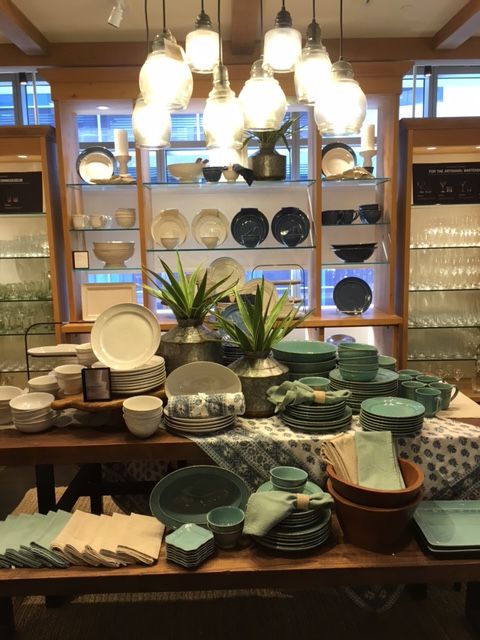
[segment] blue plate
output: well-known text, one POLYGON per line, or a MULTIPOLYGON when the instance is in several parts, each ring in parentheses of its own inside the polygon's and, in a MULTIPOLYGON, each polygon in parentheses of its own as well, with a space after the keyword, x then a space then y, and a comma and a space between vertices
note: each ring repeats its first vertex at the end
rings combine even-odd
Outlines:
MULTIPOLYGON (((241 316, 237 303, 233 303, 221 311, 220 315, 227 320, 231 322, 246 332, 246 328, 241 316)), ((219 331, 223 339, 229 337, 227 335, 221 327, 219 331)))
POLYGON ((339 311, 351 315, 359 315, 368 309, 372 301, 372 292, 368 284, 360 278, 354 277, 346 277, 339 281, 336 285, 333 291, 333 300, 339 311))
POLYGON ((272 232, 276 240, 283 245, 290 247, 296 246, 302 242, 308 237, 310 230, 310 222, 306 214, 296 207, 285 207, 276 213, 272 221, 272 232))
POLYGON ((269 224, 267 218, 262 212, 255 208, 242 208, 234 217, 231 224, 231 231, 232 235, 237 242, 243 246, 250 248, 254 248, 263 242, 266 238, 269 231, 269 224))

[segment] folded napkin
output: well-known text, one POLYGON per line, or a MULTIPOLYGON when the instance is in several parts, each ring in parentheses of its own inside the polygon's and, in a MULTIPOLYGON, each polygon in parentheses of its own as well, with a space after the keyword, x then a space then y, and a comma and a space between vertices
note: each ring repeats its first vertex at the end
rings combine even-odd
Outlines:
POLYGON ((310 387, 298 381, 285 381, 279 385, 270 387, 267 391, 267 398, 271 403, 275 405, 275 414, 282 410, 288 405, 311 404, 325 404, 327 405, 336 404, 351 396, 351 391, 347 390, 329 391, 315 391, 310 387))
POLYGON ((168 412, 169 416, 182 418, 195 417, 218 417, 232 415, 242 415, 245 411, 245 401, 243 393, 224 393, 212 394, 200 393, 193 395, 185 395, 171 396, 168 401, 168 412))
POLYGON ((370 488, 388 490, 395 490, 405 488, 404 480, 399 467, 395 445, 390 431, 374 432, 362 432, 354 433, 357 454, 358 472, 358 485, 370 488))
POLYGON ((100 517, 99 525, 91 541, 85 547, 84 553, 83 555, 92 562, 98 562, 101 566, 114 567, 124 566, 128 563, 122 561, 117 555, 110 555, 102 553, 102 548, 104 541, 110 538, 112 530, 115 526, 115 523, 112 516, 102 514, 100 517))
POLYGON ((49 511, 44 518, 42 530, 35 532, 32 536, 30 543, 30 548, 34 555, 50 563, 51 567, 64 568, 70 566, 70 562, 64 557, 49 548, 55 538, 66 525, 73 514, 62 510, 57 511, 49 511))
POLYGON ((159 558, 160 549, 165 526, 154 517, 132 513, 130 516, 130 525, 117 548, 118 555, 123 558, 132 559, 147 565, 153 564, 159 558))
POLYGON ((354 484, 358 484, 357 455, 354 433, 344 433, 329 440, 323 442, 320 448, 321 456, 326 463, 332 466, 336 474, 341 478, 354 484))
POLYGON ((243 165, 237 164, 233 164, 232 169, 244 178, 248 185, 250 187, 254 180, 254 174, 253 170, 250 169, 242 166, 243 165))
POLYGON ((64 527, 51 542, 50 548, 75 565, 81 565, 100 566, 100 562, 92 560, 88 555, 84 553, 86 545, 92 540, 99 525, 100 516, 78 510, 72 513, 72 515, 64 527))
POLYGON ((30 567, 34 568, 41 567, 52 567, 51 563, 35 555, 30 547, 30 543, 33 536, 43 529, 46 516, 39 513, 33 514, 21 514, 16 517, 15 530, 16 533, 15 540, 11 540, 8 547, 5 552, 5 556, 16 566, 30 567))
POLYGON ((126 532, 131 525, 131 517, 120 513, 113 513, 109 529, 99 543, 99 551, 102 555, 113 559, 121 565, 135 564, 136 559, 124 556, 120 556, 117 551, 119 545, 126 536, 126 532))
POLYGON ((310 495, 306 494, 295 494, 283 491, 270 491, 268 492, 258 492, 251 495, 248 500, 245 513, 245 521, 243 531, 246 534, 257 536, 264 535, 277 524, 283 520, 291 513, 299 508, 303 510, 312 509, 330 509, 333 504, 333 500, 330 494, 322 491, 310 495))

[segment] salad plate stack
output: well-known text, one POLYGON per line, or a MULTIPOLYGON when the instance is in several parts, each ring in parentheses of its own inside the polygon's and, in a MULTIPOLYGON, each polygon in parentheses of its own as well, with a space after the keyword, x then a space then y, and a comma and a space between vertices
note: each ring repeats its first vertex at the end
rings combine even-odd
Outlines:
POLYGON ((375 377, 371 380, 367 382, 346 380, 338 368, 333 370, 329 373, 330 383, 331 390, 350 390, 352 394, 351 397, 347 398, 346 402, 354 412, 359 412, 363 401, 373 397, 388 396, 394 396, 397 394, 398 380, 399 377, 397 373, 386 369, 379 368, 375 377))
POLYGON ((221 344, 222 348, 222 360, 224 365, 227 366, 239 358, 243 356, 243 352, 239 346, 230 340, 223 339, 221 344))
MULTIPOLYGON (((263 536, 254 537, 258 544, 267 548, 284 552, 298 552, 310 550, 319 546, 328 540, 330 534, 331 510, 320 509, 316 510, 309 510, 295 510, 263 536)), ((303 491, 308 495, 321 492, 321 487, 308 480, 303 491)), ((274 490, 272 482, 266 482, 258 488, 259 492, 274 490)))
POLYGON ((296 430, 311 433, 328 433, 348 429, 351 423, 352 411, 350 407, 346 406, 345 399, 338 403, 330 405, 305 404, 295 405, 287 405, 284 410, 280 415, 281 420, 289 427, 296 430))
POLYGON ((274 358, 281 363, 287 366, 289 370, 289 380, 294 381, 307 376, 327 377, 328 373, 336 367, 336 349, 335 345, 318 341, 297 341, 283 340, 275 345, 272 350, 274 358))
POLYGON ((235 425, 235 416, 231 415, 215 417, 177 417, 168 414, 168 405, 164 410, 163 416, 164 424, 169 430, 180 435, 188 434, 197 435, 208 435, 219 432, 231 427, 235 425))
POLYGON ((379 397, 377 398, 371 398, 362 402, 360 412, 359 423, 364 431, 391 431, 393 436, 409 436, 418 433, 422 428, 425 409, 422 404, 412 400, 396 397, 379 397))
MULTIPOLYGON (((164 358, 160 356, 153 356, 147 363, 139 367, 125 370, 110 369, 111 377, 112 394, 119 395, 128 395, 145 393, 162 385, 166 380, 165 362, 164 358)), ((95 362, 91 368, 101 368, 106 366, 100 362, 95 362)))
POLYGON ((165 538, 166 546, 166 559, 187 568, 195 568, 214 553, 215 549, 213 533, 204 528, 192 523, 187 523, 182 526, 171 533, 165 538))

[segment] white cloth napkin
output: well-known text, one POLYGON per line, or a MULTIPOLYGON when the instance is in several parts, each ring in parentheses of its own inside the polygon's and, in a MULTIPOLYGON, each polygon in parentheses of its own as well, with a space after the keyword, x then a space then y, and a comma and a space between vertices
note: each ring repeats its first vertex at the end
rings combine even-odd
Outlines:
POLYGON ((144 564, 150 565, 158 559, 165 526, 153 517, 132 513, 130 516, 130 526, 123 536, 121 542, 117 548, 117 552, 121 557, 132 558, 144 564))

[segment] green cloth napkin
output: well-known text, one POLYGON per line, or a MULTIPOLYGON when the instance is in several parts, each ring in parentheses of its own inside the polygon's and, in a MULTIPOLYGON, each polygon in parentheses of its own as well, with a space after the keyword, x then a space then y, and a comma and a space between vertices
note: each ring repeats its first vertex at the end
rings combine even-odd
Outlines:
MULTIPOLYGON (((269 491, 267 492, 258 492, 251 495, 248 500, 245 513, 245 519, 243 533, 250 535, 259 536, 264 535, 277 524, 283 520, 291 513, 296 510, 296 504, 297 494, 281 491, 269 491)), ((330 494, 322 491, 309 495, 309 509, 330 509, 333 504, 333 500, 330 494)))
POLYGON ((390 431, 374 432, 365 432, 355 432, 355 444, 357 452, 358 485, 374 489, 395 490, 405 488, 403 477, 400 470, 394 442, 390 431))
POLYGON ((72 513, 61 510, 56 511, 49 511, 45 517, 43 529, 36 532, 34 536, 30 541, 30 548, 34 555, 48 562, 53 566, 60 568, 64 568, 71 565, 64 557, 50 549, 50 544, 65 526, 71 517, 72 513))
POLYGON ((279 385, 270 387, 267 391, 266 397, 271 403, 275 405, 275 414, 282 410, 288 405, 311 404, 324 404, 328 405, 337 404, 342 401, 351 396, 351 391, 347 390, 329 391, 325 392, 321 403, 319 400, 319 395, 310 387, 298 381, 285 381, 279 385))

